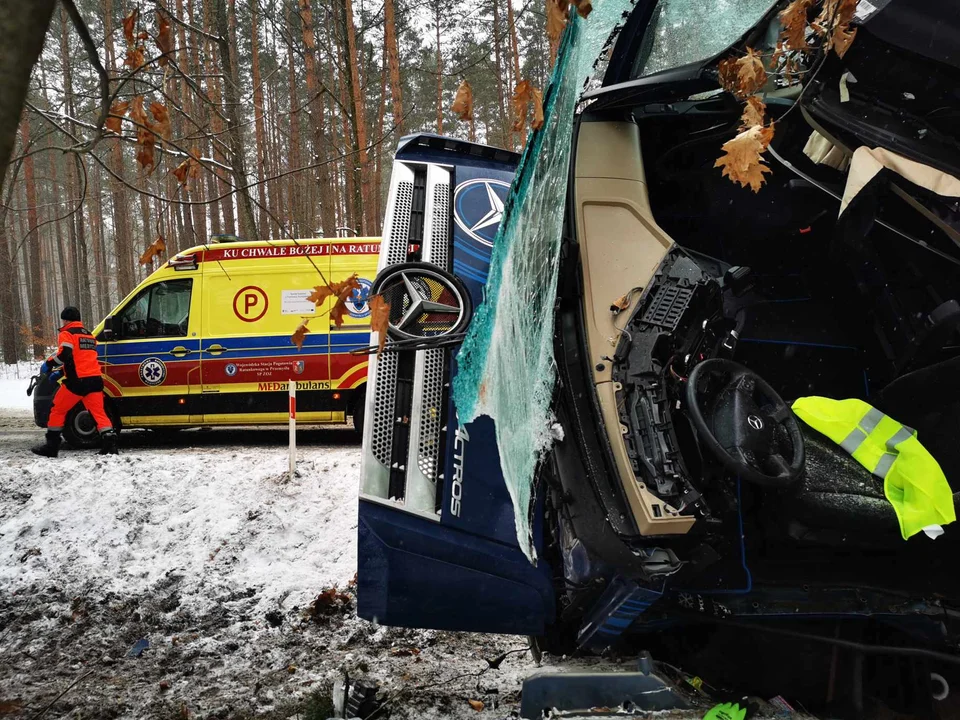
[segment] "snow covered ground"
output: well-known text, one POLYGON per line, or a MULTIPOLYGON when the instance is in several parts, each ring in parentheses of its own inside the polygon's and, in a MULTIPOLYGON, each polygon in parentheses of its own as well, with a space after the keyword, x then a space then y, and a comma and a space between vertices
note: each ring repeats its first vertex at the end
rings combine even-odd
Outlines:
POLYGON ((38 363, 30 362, 22 362, 17 364, 0 364, 0 410, 27 410, 32 411, 32 399, 25 394, 31 377, 37 371, 38 363))
POLYGON ((375 678, 389 698, 393 717, 506 717, 516 707, 521 680, 534 666, 522 638, 381 628, 357 618, 351 582, 355 572, 359 449, 347 428, 302 431, 298 477, 288 480, 284 430, 187 431, 169 445, 147 432, 124 433, 118 458, 67 450, 56 460, 36 458, 27 449, 42 436, 25 411, 2 411, 0 419, 0 716, 33 717, 76 680, 76 684, 51 708, 50 717, 92 718, 327 718, 331 685, 340 676, 375 678), (314 604, 319 592, 336 585, 345 594, 314 604), (485 660, 517 648, 495 671, 485 660), (130 655, 139 640, 150 644, 140 655, 130 655), (485 703, 479 714, 468 702, 472 699, 485 703))

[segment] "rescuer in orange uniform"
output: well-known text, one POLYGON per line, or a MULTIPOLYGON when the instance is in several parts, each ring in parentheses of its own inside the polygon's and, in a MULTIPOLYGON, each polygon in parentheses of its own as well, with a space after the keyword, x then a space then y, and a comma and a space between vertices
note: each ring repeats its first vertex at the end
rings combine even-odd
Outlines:
POLYGON ((81 401, 95 420, 102 439, 100 454, 117 454, 117 438, 111 422, 104 409, 103 384, 96 348, 96 339, 82 326, 80 312, 76 307, 68 306, 61 312, 61 320, 65 321, 59 332, 57 352, 43 363, 41 371, 51 370, 55 373, 63 373, 65 379, 56 393, 48 420, 45 444, 32 448, 33 453, 48 457, 57 457, 61 441, 61 432, 68 413, 81 401))

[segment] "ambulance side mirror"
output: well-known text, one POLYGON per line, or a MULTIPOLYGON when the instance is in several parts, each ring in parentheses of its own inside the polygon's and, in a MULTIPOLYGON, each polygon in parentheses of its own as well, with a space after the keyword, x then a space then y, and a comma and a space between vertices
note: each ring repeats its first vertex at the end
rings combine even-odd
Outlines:
POLYGON ((105 341, 111 341, 115 339, 115 336, 113 328, 113 316, 107 316, 104 321, 103 328, 98 339, 105 341))

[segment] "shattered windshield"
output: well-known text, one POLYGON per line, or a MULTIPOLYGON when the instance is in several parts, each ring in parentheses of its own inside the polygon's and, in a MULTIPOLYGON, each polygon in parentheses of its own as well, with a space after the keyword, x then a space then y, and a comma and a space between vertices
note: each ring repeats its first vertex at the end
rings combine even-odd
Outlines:
POLYGON ((458 357, 458 371, 453 384, 460 422, 465 424, 481 414, 495 419, 497 442, 505 482, 513 503, 519 546, 533 562, 536 557, 529 520, 533 481, 538 459, 555 437, 550 407, 555 381, 552 314, 555 300, 564 204, 576 101, 600 54, 631 4, 631 0, 605 0, 584 20, 575 16, 558 55, 550 86, 544 98, 544 128, 530 136, 507 201, 504 216, 495 241, 485 302, 478 308, 458 357))
POLYGON ((653 11, 653 15, 647 27, 631 72, 631 78, 637 78, 710 58, 726 49, 762 18, 774 3, 769 0, 661 0, 653 11))

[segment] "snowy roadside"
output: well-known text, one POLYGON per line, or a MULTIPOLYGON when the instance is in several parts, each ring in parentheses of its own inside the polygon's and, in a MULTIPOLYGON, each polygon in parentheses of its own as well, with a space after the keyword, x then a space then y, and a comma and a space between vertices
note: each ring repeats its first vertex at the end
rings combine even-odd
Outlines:
POLYGON ((38 363, 32 362, 22 362, 15 364, 0 364, 0 410, 33 411, 32 399, 25 394, 31 378, 37 371, 38 363))
POLYGON ((31 430, 17 412, 0 415, 17 427, 12 432, 0 421, 0 663, 0 709, 13 717, 32 717, 71 683, 82 678, 54 707, 50 715, 78 718, 327 718, 331 684, 344 674, 378 680, 393 699, 392 717, 505 717, 516 705, 521 680, 534 666, 527 653, 512 654, 494 671, 484 661, 526 644, 518 638, 382 628, 357 618, 350 581, 356 568, 356 523, 359 453, 346 432, 318 431, 335 446, 302 446, 298 476, 287 480, 285 451, 273 431, 214 431, 204 436, 184 434, 176 447, 151 447, 146 434, 131 434, 120 457, 101 457, 85 452, 67 452, 57 460, 34 458, 27 449, 31 430), (321 590, 336 585, 347 593, 314 604, 321 590), (143 639, 150 645, 141 655, 129 656, 130 649, 143 639), (467 700, 484 701, 481 714, 467 700), (206 447, 189 447, 194 436, 206 447), (232 445, 217 445, 217 437, 226 438, 232 445))

